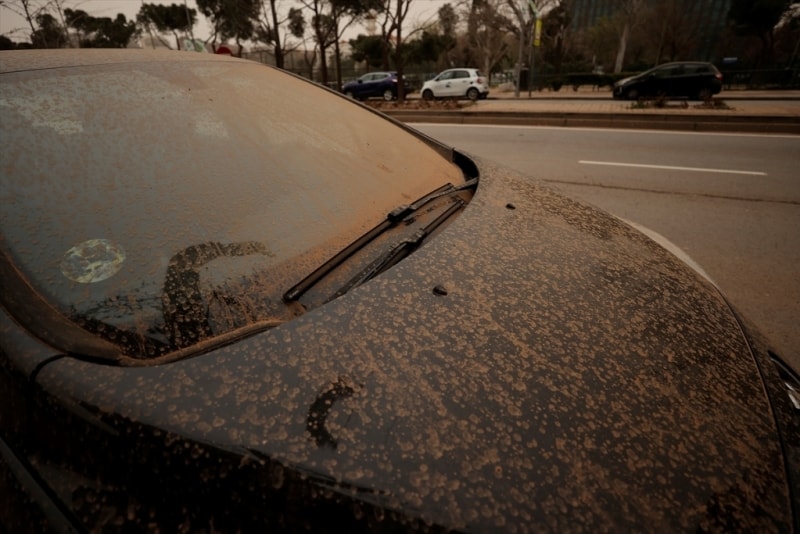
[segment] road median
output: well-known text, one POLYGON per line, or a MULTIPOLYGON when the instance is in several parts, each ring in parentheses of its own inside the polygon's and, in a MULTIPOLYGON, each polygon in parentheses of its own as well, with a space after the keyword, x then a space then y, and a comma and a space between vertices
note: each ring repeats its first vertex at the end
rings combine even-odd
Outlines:
POLYGON ((572 127, 643 129, 707 132, 763 133, 800 135, 800 116, 770 116, 731 114, 724 114, 717 112, 683 114, 679 113, 659 113, 553 112, 445 110, 421 109, 403 109, 381 108, 382 112, 404 123, 432 123, 572 127))

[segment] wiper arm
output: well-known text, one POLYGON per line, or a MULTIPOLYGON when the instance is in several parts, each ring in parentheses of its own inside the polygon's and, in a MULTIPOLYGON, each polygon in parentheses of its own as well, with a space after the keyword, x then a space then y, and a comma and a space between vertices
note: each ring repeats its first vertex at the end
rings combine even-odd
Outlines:
POLYGON ((409 238, 401 240, 372 262, 335 293, 326 303, 346 293, 353 288, 370 280, 395 265, 419 247, 425 239, 443 223, 466 204, 464 200, 459 198, 446 210, 427 225, 416 232, 409 238))
POLYGON ((384 220, 328 260, 287 291, 283 296, 283 300, 287 302, 296 301, 307 291, 351 256, 387 230, 395 226, 416 211, 428 203, 443 196, 474 187, 478 178, 474 178, 459 186, 455 186, 449 183, 431 192, 409 205, 402 205, 389 212, 384 220))

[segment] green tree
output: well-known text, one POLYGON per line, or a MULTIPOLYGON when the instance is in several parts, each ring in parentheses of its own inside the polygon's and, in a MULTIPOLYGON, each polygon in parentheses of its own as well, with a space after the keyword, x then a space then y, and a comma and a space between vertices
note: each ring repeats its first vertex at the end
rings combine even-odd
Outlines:
POLYGON ((212 37, 214 43, 219 38, 223 40, 233 39, 237 46, 237 55, 241 58, 242 48, 242 42, 255 37, 261 4, 259 0, 197 0, 198 10, 212 22, 214 33, 212 37))
POLYGON ((543 23, 544 59, 552 66, 555 75, 558 76, 562 73, 562 65, 566 50, 567 29, 572 19, 571 13, 566 5, 562 2, 553 8, 545 17, 543 23))
POLYGON ((0 50, 12 50, 17 48, 17 44, 5 35, 0 35, 0 50))
MULTIPOLYGON (((380 8, 376 10, 381 18, 380 28, 383 41, 384 68, 389 70, 390 60, 390 53, 393 49, 392 57, 394 61, 394 67, 400 80, 404 77, 404 46, 406 37, 404 33, 406 20, 411 6, 414 0, 380 0, 380 8)), ((402 102, 405 98, 404 88, 403 84, 398 84, 398 100, 402 102)))
POLYGON ((179 32, 192 38, 192 29, 197 21, 197 11, 182 5, 174 4, 168 5, 143 3, 137 15, 137 22, 147 30, 151 37, 155 37, 164 45, 171 48, 169 44, 161 38, 162 33, 171 33, 174 37, 177 50, 182 49, 179 32))
POLYGON ((351 49, 351 56, 354 61, 359 62, 366 62, 367 66, 372 69, 380 68, 383 64, 384 56, 384 39, 378 35, 368 36, 360 33, 355 39, 350 39, 349 42, 351 49))
POLYGON ((108 17, 94 17, 81 10, 73 10, 68 8, 64 10, 65 21, 68 27, 73 28, 76 32, 80 46, 87 48, 126 48, 130 41, 138 32, 135 22, 127 20, 124 14, 118 14, 114 20, 108 17))
POLYGON ((773 57, 774 49, 774 29, 783 16, 789 9, 792 3, 788 0, 731 0, 729 18, 733 22, 735 31, 740 35, 752 35, 757 37, 761 44, 761 50, 758 61, 759 65, 765 65, 770 63, 773 57))
POLYGON ((91 16, 86 12, 82 10, 73 10, 68 8, 64 10, 65 22, 68 27, 74 30, 79 42, 83 41, 90 32, 94 31, 94 17, 91 16))
POLYGON ((334 34, 333 47, 334 45, 334 55, 336 66, 336 77, 337 87, 341 87, 342 83, 341 51, 339 45, 347 28, 356 22, 362 20, 381 8, 382 4, 380 0, 328 0, 330 4, 330 13, 332 21, 332 27, 334 34))
POLYGON ((467 57, 471 58, 471 64, 481 68, 488 77, 498 62, 506 56, 511 48, 511 41, 509 37, 516 33, 516 27, 513 20, 514 15, 511 11, 505 0, 482 0, 478 2, 473 2, 473 8, 470 12, 469 19, 470 34, 467 43, 468 48, 467 57))
POLYGON ((423 31, 420 37, 406 43, 406 58, 409 63, 419 65, 431 66, 435 68, 440 65, 440 59, 444 57, 449 49, 453 47, 452 38, 441 34, 436 31, 423 31))
POLYGON ((446 3, 437 10, 438 20, 438 24, 444 49, 441 55, 438 59, 440 67, 446 67, 451 65, 450 56, 457 43, 457 35, 458 15, 452 4, 446 3))
POLYGON ((31 33, 31 41, 34 48, 62 48, 66 46, 68 41, 64 29, 54 16, 48 13, 40 13, 35 17, 38 28, 31 33))
POLYGON ((615 15, 611 17, 601 17, 594 26, 588 29, 588 48, 594 58, 594 64, 613 69, 614 64, 619 42, 619 15, 615 15))
POLYGON ((791 67, 795 67, 800 53, 800 3, 793 3, 790 8, 784 15, 776 27, 775 34, 776 59, 782 64, 791 67))

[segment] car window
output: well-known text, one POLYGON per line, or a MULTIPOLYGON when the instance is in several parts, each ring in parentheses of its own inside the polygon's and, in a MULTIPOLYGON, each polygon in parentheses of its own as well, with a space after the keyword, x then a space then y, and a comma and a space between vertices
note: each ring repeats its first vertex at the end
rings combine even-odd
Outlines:
POLYGON ((437 80, 439 81, 443 81, 451 79, 454 77, 454 72, 456 71, 445 71, 438 76, 437 80))
POLYGON ((456 72, 455 78, 462 79, 471 77, 468 71, 462 70, 460 70, 456 72))
POLYGON ((308 271, 383 219, 389 211, 446 183, 464 182, 460 171, 422 140, 342 98, 275 69, 244 61, 194 61, 182 63, 156 62, 118 66, 84 67, 47 78, 34 70, 0 76, 0 136, 5 144, 0 154, 0 251, 47 304, 87 329, 124 332, 149 342, 124 348, 135 357, 143 345, 167 352, 202 339, 175 341, 176 321, 202 320, 201 337, 210 337, 256 322, 287 317, 280 295, 308 271), (200 318, 183 311, 197 297, 206 303, 200 318))
POLYGON ((676 75, 678 72, 678 67, 672 66, 668 67, 660 68, 654 71, 655 78, 664 78, 676 75))
POLYGON ((687 65, 686 68, 686 74, 693 74, 697 73, 699 74, 712 72, 708 65, 687 65))

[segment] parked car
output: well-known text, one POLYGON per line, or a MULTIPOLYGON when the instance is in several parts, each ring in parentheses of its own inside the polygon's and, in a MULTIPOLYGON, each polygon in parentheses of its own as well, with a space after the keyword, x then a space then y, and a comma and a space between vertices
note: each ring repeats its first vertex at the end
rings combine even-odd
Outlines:
POLYGON ((488 79, 482 75, 478 69, 470 68, 455 68, 445 70, 432 79, 425 82, 422 87, 421 92, 422 99, 431 100, 437 98, 467 98, 471 100, 485 99, 489 93, 488 79))
POLYGON ((469 156, 299 77, 261 64, 229 57, 160 50, 12 50, 0 54, 0 394, 0 522, 4 531, 218 532, 509 531, 692 531, 787 532, 798 526, 798 418, 786 385, 797 377, 701 274, 625 222, 566 197, 499 164, 469 156))
POLYGON ((706 100, 721 92, 723 75, 711 62, 694 62, 674 62, 661 65, 637 75, 620 80, 615 83, 613 89, 613 97, 634 100, 645 97, 683 97, 699 100, 706 100))
MULTIPOLYGON (((380 97, 387 101, 395 100, 398 96, 398 76, 396 72, 372 72, 360 76, 357 80, 349 82, 343 85, 342 92, 348 96, 355 99, 361 100, 372 97, 380 97)), ((404 81, 404 94, 409 94, 411 91, 411 85, 404 81)))

